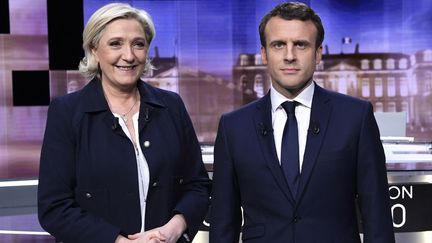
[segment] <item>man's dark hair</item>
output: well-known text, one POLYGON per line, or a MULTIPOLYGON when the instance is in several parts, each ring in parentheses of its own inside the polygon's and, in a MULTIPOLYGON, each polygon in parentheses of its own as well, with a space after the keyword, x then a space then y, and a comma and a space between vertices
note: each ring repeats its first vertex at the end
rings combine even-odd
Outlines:
POLYGON ((324 29, 320 17, 307 5, 303 3, 299 2, 287 2, 278 5, 275 7, 263 17, 260 23, 259 28, 260 39, 262 47, 266 47, 265 32, 265 28, 269 20, 274 17, 279 17, 286 20, 291 20, 312 21, 315 26, 317 30, 316 43, 315 41, 316 48, 320 47, 324 39, 324 29))

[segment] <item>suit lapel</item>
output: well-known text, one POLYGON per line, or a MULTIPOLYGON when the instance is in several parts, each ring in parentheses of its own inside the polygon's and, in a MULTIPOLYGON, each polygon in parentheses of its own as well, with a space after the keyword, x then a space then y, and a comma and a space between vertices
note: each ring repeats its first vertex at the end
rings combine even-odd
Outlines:
POLYGON ((331 105, 328 98, 325 92, 327 92, 317 85, 316 84, 313 98, 312 105, 309 129, 308 129, 306 146, 305 150, 299 187, 299 191, 298 196, 300 200, 304 192, 310 179, 312 173, 322 144, 324 140, 326 133, 327 127, 331 113, 331 105))
POLYGON ((286 196, 291 203, 294 204, 294 200, 292 195, 289 190, 289 188, 282 171, 277 157, 273 134, 272 121, 270 92, 261 99, 257 101, 256 106, 256 110, 254 116, 254 123, 256 130, 259 144, 268 166, 273 176, 280 188, 286 196))

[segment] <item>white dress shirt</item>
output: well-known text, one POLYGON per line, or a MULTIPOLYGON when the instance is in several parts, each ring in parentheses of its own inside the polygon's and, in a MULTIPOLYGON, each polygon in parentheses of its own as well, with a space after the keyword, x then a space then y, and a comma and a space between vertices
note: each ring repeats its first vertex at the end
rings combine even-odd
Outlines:
MULTIPOLYGON (((134 144, 138 172, 139 192, 141 212, 141 219, 142 219, 140 232, 144 232, 145 222, 146 203, 146 199, 148 191, 150 174, 148 165, 141 148, 138 140, 135 146, 134 144)), ((121 117, 117 114, 113 113, 115 117, 119 117, 119 124, 121 125, 122 129, 131 141, 132 145, 133 144, 130 133, 125 123, 121 117)), ((133 124, 135 132, 135 138, 139 140, 138 126, 138 122, 139 112, 134 114, 131 120, 133 124)))
POLYGON ((295 112, 298 127, 299 145, 299 161, 300 173, 302 169, 303 160, 306 144, 307 134, 309 126, 310 120, 311 110, 315 84, 312 81, 311 84, 307 87, 296 97, 292 100, 288 99, 271 86, 270 90, 270 94, 272 109, 272 122, 273 132, 277 155, 280 163, 281 157, 281 151, 282 137, 285 124, 287 119, 287 115, 281 104, 286 101, 295 101, 299 103, 296 107, 295 112))

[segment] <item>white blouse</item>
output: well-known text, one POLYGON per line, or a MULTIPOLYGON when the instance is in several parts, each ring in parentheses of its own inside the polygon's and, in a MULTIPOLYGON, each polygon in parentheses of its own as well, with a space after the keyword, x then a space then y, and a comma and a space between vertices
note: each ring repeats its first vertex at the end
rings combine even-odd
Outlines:
MULTIPOLYGON (((135 138, 138 140, 136 145, 134 145, 136 154, 136 159, 138 171, 139 193, 140 198, 141 216, 142 222, 140 231, 144 233, 145 225, 146 199, 149 186, 150 174, 148 165, 141 148, 139 141, 139 137, 138 122, 139 112, 132 116, 132 120, 135 132, 135 138)), ((130 133, 125 123, 119 114, 112 113, 115 117, 119 118, 119 123, 125 133, 131 141, 132 145, 133 144, 130 133)))

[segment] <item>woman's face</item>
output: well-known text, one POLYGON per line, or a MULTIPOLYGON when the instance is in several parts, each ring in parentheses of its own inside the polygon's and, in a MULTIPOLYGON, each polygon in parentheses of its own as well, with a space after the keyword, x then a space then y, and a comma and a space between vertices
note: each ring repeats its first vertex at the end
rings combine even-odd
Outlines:
POLYGON ((99 63, 101 71, 102 82, 108 85, 123 89, 134 86, 144 71, 148 48, 143 28, 137 20, 133 19, 117 19, 107 25, 97 47, 93 48, 92 51, 99 63))

